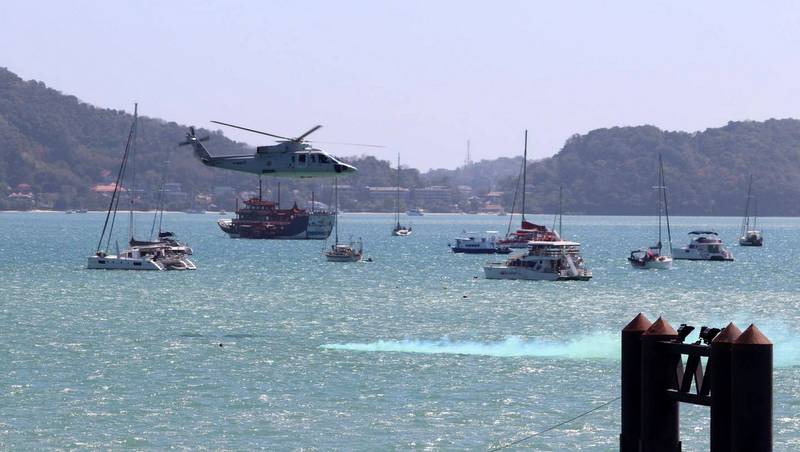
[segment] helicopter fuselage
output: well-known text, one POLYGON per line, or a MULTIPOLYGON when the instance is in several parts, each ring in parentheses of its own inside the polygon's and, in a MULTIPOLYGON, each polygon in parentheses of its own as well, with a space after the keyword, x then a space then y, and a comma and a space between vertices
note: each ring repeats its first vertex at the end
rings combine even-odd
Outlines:
POLYGON ((188 137, 188 143, 192 145, 195 155, 202 163, 208 166, 249 173, 282 177, 312 178, 317 177, 331 177, 351 174, 357 171, 355 167, 340 161, 331 155, 304 143, 290 142, 284 142, 271 146, 261 146, 257 148, 255 153, 250 155, 212 156, 208 153, 202 143, 194 137, 188 137))

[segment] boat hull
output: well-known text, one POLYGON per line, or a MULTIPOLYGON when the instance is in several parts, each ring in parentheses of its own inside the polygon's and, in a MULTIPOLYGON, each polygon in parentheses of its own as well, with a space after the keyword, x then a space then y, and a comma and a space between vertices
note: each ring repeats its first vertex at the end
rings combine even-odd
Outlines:
POLYGON ((663 256, 659 259, 643 261, 636 259, 628 259, 630 264, 635 268, 640 269, 669 269, 672 267, 673 259, 663 256))
POLYGON ((330 235, 334 225, 334 214, 311 214, 305 217, 296 218, 292 221, 287 223, 269 222, 244 222, 227 219, 222 219, 217 222, 220 229, 232 238, 286 240, 326 240, 330 235))
POLYGON ((701 253, 695 249, 677 248, 673 248, 672 255, 674 260, 710 261, 734 261, 734 257, 729 253, 701 253))
POLYGON ((147 258, 133 258, 119 257, 112 255, 100 257, 98 256, 89 256, 87 259, 87 269, 123 270, 140 270, 161 271, 166 270, 165 265, 147 258))
POLYGON ((494 264, 483 267, 486 279, 524 280, 545 281, 587 281, 591 279, 591 273, 583 273, 576 275, 568 275, 556 273, 536 271, 530 268, 520 267, 514 267, 503 265, 494 264))
POLYGON ((740 238, 739 241, 739 245, 742 246, 759 247, 763 246, 763 239, 761 239, 753 240, 740 238))

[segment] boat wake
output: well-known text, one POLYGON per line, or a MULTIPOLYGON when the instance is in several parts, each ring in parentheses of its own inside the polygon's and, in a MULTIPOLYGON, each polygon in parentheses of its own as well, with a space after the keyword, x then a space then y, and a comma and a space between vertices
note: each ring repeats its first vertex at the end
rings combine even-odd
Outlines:
POLYGON ((453 341, 445 336, 438 340, 405 339, 397 341, 383 340, 366 343, 324 344, 320 348, 334 350, 343 350, 365 352, 388 352, 430 354, 448 354, 505 357, 534 357, 580 359, 605 359, 614 360, 619 359, 619 334, 599 333, 591 335, 582 336, 566 341, 554 341, 539 339, 524 339, 518 336, 509 336, 501 341, 489 342, 467 341, 453 341))

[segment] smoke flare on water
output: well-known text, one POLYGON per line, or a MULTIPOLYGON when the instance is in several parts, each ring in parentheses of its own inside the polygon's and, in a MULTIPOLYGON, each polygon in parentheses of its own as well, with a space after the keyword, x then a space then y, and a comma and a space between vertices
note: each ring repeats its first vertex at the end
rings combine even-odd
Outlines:
POLYGON ((463 341, 453 341, 445 336, 438 340, 405 339, 396 341, 382 340, 366 343, 325 344, 320 347, 325 349, 370 352, 390 352, 432 354, 451 354, 505 357, 545 357, 579 359, 619 359, 619 334, 599 333, 564 341, 555 341, 539 339, 524 339, 518 336, 508 336, 504 340, 493 342, 463 341))
MULTIPOLYGON (((620 360, 620 333, 597 333, 577 337, 563 341, 548 340, 537 338, 527 339, 517 336, 509 336, 500 341, 486 342, 463 340, 451 340, 446 336, 436 340, 413 339, 393 340, 381 340, 364 343, 321 344, 322 349, 364 352, 387 352, 429 354, 449 354, 503 357, 531 357, 581 359, 597 359, 620 360)), ((789 334, 786 330, 778 328, 769 328, 768 336, 774 341, 774 366, 780 368, 800 366, 800 340, 797 335, 789 334)), ((692 342, 697 339, 695 333, 685 341, 692 342)))

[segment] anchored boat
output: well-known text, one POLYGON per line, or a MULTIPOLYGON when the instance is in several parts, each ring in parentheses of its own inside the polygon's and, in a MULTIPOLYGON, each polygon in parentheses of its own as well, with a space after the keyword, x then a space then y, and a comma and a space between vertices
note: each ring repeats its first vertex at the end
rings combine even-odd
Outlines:
POLYGON ((712 231, 693 231, 689 232, 690 238, 689 244, 680 248, 672 248, 672 254, 674 259, 693 260, 730 261, 734 260, 732 253, 724 247, 723 243, 716 232, 712 231))
POLYGON ((654 187, 657 191, 658 231, 658 240, 655 246, 648 247, 646 250, 640 249, 631 252, 628 260, 634 268, 649 269, 667 269, 671 268, 673 260, 671 253, 672 246, 666 190, 662 159, 661 155, 659 155, 659 168, 658 185, 654 187), (662 253, 662 200, 663 202, 663 212, 665 215, 668 241, 667 254, 662 253))
POLYGON ((340 243, 338 233, 338 183, 334 178, 335 206, 337 210, 335 214, 335 240, 331 248, 324 253, 328 261, 333 262, 358 262, 362 260, 363 256, 363 244, 361 240, 350 242, 352 243, 340 243))
POLYGON ((586 266, 580 251, 580 242, 560 241, 530 241, 527 253, 513 256, 505 262, 488 264, 484 267, 485 277, 489 279, 513 279, 559 281, 577 280, 584 281, 591 279, 592 273, 586 266))
POLYGON ((761 231, 757 229, 757 203, 755 203, 755 198, 752 194, 752 188, 753 178, 751 173, 748 187, 746 204, 739 242, 739 246, 754 246, 758 247, 763 246, 763 236, 761 231), (754 199, 754 211, 752 217, 752 224, 751 226, 750 203, 750 199, 754 199))
MULTIPOLYGON (((135 179, 133 174, 138 120, 138 104, 134 110, 134 120, 131 127, 104 225, 95 254, 87 258, 87 269, 148 270, 195 270, 196 266, 189 258, 193 251, 190 247, 178 241, 171 232, 161 232, 161 221, 159 220, 159 233, 156 240, 145 241, 134 239, 134 208, 136 191, 133 183, 135 179), (109 248, 119 204, 127 169, 131 167, 130 183, 127 191, 129 199, 128 247, 120 252, 119 245, 115 244, 116 249, 115 254, 109 254, 109 248)), ((156 212, 151 230, 151 237, 155 231, 156 219, 163 218, 163 204, 156 212)))

